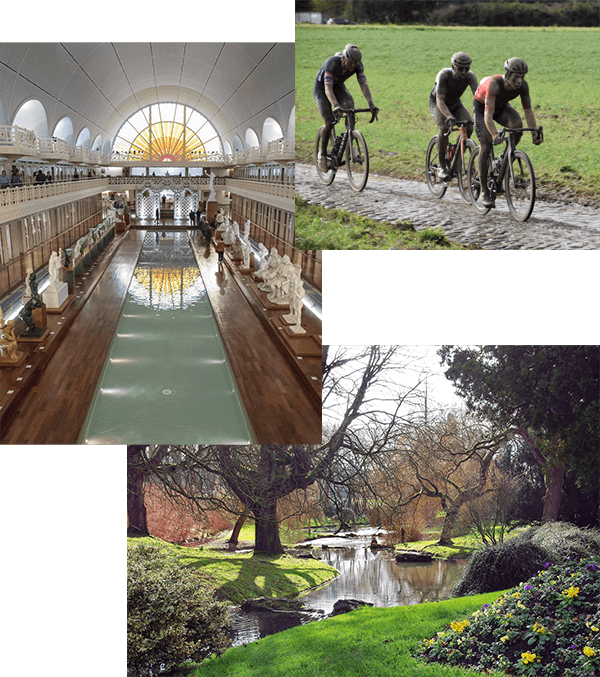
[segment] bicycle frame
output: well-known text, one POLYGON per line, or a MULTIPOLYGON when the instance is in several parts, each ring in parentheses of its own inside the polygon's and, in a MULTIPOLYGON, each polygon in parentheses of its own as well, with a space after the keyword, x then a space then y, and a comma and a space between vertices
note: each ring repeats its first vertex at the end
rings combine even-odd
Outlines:
MULTIPOLYGON (((457 128, 459 129, 459 137, 454 145, 450 143, 449 138, 447 149, 452 146, 455 149, 460 143, 460 155, 462 163, 464 164, 464 150, 468 137, 466 127, 469 121, 456 121, 452 128, 451 128, 443 135, 447 137, 457 128)), ((450 166, 451 175, 456 175, 456 169, 455 169, 457 158, 456 150, 454 151, 450 166)))
MULTIPOLYGON (((334 143, 337 147, 330 150, 330 159, 335 159, 335 169, 343 165, 343 159, 348 139, 355 127, 355 113, 371 112, 371 109, 342 109, 342 115, 334 121, 332 129, 335 139, 334 143), (343 117, 345 121, 345 131, 339 136, 335 136, 335 126, 343 117)), ((372 117, 370 123, 377 117, 372 112, 372 117)))
POLYGON ((505 178, 507 164, 510 168, 511 174, 511 178, 514 179, 514 175, 512 175, 512 160, 516 147, 514 136, 515 133, 521 133, 527 131, 537 131, 543 140, 543 126, 536 128, 509 128, 503 127, 499 134, 506 145, 504 149, 501 153, 498 159, 502 158, 498 169, 494 165, 495 159, 492 145, 492 176, 497 186, 501 186, 505 178))

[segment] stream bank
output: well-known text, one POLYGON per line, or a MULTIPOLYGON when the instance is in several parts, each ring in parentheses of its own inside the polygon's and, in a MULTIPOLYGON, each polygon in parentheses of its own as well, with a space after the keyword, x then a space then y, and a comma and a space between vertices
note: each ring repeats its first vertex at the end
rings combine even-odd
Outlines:
POLYGON ((341 574, 330 583, 299 597, 308 609, 299 613, 282 611, 243 611, 238 606, 229 610, 234 626, 232 638, 234 646, 254 641, 268 635, 324 618, 333 612, 334 603, 341 599, 361 600, 376 607, 393 607, 446 599, 451 589, 459 579, 464 562, 437 560, 427 563, 414 563, 396 562, 393 548, 369 547, 377 529, 360 529, 353 534, 341 534, 313 540, 303 544, 312 556, 337 569, 341 574))

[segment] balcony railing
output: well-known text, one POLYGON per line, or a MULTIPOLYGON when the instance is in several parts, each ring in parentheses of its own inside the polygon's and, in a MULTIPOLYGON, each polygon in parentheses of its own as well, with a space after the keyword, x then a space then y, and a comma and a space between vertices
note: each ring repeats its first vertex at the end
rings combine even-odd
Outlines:
POLYGON ((39 184, 29 184, 19 187, 0 190, 0 223, 3 223, 28 216, 47 209, 51 209, 71 201, 82 199, 109 190, 107 178, 92 178, 87 179, 39 184))
POLYGON ((69 144, 63 140, 55 138, 38 138, 39 156, 41 159, 58 161, 63 160, 68 160, 70 156, 69 144))
POLYGON ((12 125, 14 126, 0 126, 0 156, 4 156, 10 159, 27 156, 38 156, 38 141, 34 132, 30 130, 12 125))

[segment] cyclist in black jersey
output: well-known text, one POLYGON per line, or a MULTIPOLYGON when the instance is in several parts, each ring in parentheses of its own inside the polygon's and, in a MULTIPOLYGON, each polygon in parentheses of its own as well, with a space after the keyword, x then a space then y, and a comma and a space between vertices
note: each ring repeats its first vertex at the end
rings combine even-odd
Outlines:
POLYGON ((469 139, 473 131, 472 118, 461 101, 461 97, 468 86, 475 95, 478 85, 477 77, 470 69, 472 61, 471 57, 462 51, 453 55, 451 59, 452 68, 444 68, 437 74, 435 83, 429 98, 429 109, 439 129, 437 148, 440 167, 438 174, 444 180, 448 180, 450 176, 446 154, 448 138, 445 133, 454 125, 456 120, 467 120, 472 122, 467 126, 467 132, 469 139))
POLYGON ((320 113, 324 121, 325 125, 322 135, 321 150, 318 160, 320 169, 328 172, 327 159, 327 148, 331 131, 336 118, 341 114, 341 109, 354 108, 354 101, 344 82, 356 73, 361 90, 372 112, 377 113, 379 109, 374 105, 363 67, 361 51, 356 45, 348 44, 343 50, 325 61, 318 73, 315 81, 313 93, 320 113))
MULTIPOLYGON (((480 144, 480 150, 478 158, 478 167, 481 185, 481 202, 486 207, 491 207, 495 204, 491 198, 487 184, 488 168, 492 146, 502 142, 495 125, 495 121, 504 127, 518 128, 523 126, 520 115, 508 102, 520 96, 528 128, 537 127, 529 93, 529 86, 524 78, 528 71, 527 63, 522 59, 513 56, 504 63, 505 73, 486 77, 482 80, 475 94, 474 105, 475 128, 480 144)), ((543 140, 536 130, 532 134, 533 143, 538 146, 543 140)), ((515 144, 519 143, 522 133, 514 133, 515 144)))

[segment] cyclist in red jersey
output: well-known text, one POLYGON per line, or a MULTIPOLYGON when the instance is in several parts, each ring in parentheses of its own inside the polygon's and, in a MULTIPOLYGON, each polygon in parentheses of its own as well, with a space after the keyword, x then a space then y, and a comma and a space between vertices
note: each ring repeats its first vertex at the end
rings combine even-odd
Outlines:
MULTIPOLYGON (((520 96, 526 120, 527 126, 533 128, 537 126, 529 94, 529 86, 524 77, 528 70, 527 62, 514 56, 504 63, 505 74, 489 76, 482 80, 475 94, 474 103, 474 113, 476 133, 480 143, 478 166, 482 189, 481 194, 482 204, 486 207, 494 206, 487 184, 488 168, 492 146, 502 143, 494 122, 498 122, 503 127, 518 128, 523 126, 521 118, 517 112, 508 102, 520 96)), ((534 145, 542 144, 542 137, 534 130, 532 137, 534 145)), ((522 134, 515 134, 515 143, 519 142, 522 134)))

